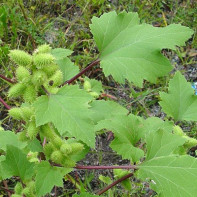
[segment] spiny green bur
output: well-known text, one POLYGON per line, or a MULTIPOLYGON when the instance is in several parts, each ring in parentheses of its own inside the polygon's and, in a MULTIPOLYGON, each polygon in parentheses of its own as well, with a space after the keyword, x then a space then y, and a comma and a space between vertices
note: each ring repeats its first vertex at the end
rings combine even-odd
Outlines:
POLYGON ((30 64, 31 66, 32 60, 32 56, 25 52, 21 50, 11 50, 9 54, 11 60, 17 64, 18 65, 28 67, 30 64))
POLYGON ((30 73, 28 69, 22 66, 19 66, 16 70, 16 77, 18 81, 24 83, 28 83, 31 79, 30 73))
POLYGON ((70 144, 66 143, 65 143, 61 145, 60 150, 62 153, 66 155, 71 153, 72 151, 72 146, 70 144))
POLYGON ((32 121, 28 123, 27 130, 27 135, 31 140, 34 139, 37 135, 39 131, 39 129, 40 128, 36 127, 35 121, 32 121))
POLYGON ((50 157, 53 151, 54 152, 56 149, 52 143, 47 143, 44 147, 44 152, 46 156, 50 158, 50 157))
POLYGON ((9 89, 8 93, 8 97, 17 97, 23 95, 24 91, 25 91, 26 87, 23 83, 18 83, 14 85, 9 89))
POLYGON ((51 160, 55 162, 56 163, 60 163, 61 164, 63 160, 63 156, 61 152, 59 150, 55 150, 57 151, 52 152, 51 157, 50 155, 51 160))
POLYGON ((33 85, 29 85, 29 87, 28 85, 23 95, 23 97, 25 101, 25 102, 30 103, 34 102, 37 96, 37 93, 34 86, 33 85))
POLYGON ((13 107, 15 108, 11 108, 8 112, 9 112, 9 116, 10 116, 17 120, 23 120, 22 112, 21 108, 13 107))
POLYGON ((83 150, 84 148, 83 144, 79 143, 74 143, 70 144, 70 145, 72 149, 72 153, 77 153, 83 150))
POLYGON ((46 54, 44 53, 42 54, 43 53, 34 55, 33 59, 34 65, 35 63, 36 68, 41 69, 47 66, 52 66, 50 65, 54 64, 54 57, 50 54, 46 54))
POLYGON ((16 195, 17 194, 21 194, 23 189, 22 184, 19 182, 18 181, 14 189, 16 195))
POLYGON ((36 49, 36 53, 50 53, 52 48, 48 45, 46 44, 40 46, 36 49))

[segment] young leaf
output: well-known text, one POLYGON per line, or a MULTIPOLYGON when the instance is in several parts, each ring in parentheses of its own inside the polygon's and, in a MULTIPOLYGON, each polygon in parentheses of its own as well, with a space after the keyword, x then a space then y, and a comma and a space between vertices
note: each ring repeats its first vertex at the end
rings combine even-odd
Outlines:
POLYGON ((175 119, 176 121, 179 120, 196 121, 197 119, 197 96, 195 95, 190 83, 188 83, 184 77, 185 76, 182 76, 180 72, 176 72, 175 76, 174 77, 169 83, 168 93, 161 92, 160 95, 162 100, 160 104, 164 112, 175 119))
POLYGON ((76 66, 75 66, 73 62, 71 62, 69 58, 66 57, 61 59, 56 60, 56 62, 63 74, 63 81, 64 81, 68 80, 74 76, 79 72, 79 68, 76 66))
POLYGON ((151 187, 154 190, 162 197, 176 196, 185 197, 192 197, 196 196, 197 190, 196 183, 197 185, 197 159, 190 156, 185 155, 183 156, 167 156, 155 157, 151 159, 146 161, 139 166, 140 169, 138 174, 140 178, 144 179, 148 178, 152 180, 151 187))
POLYGON ((51 53, 56 59, 57 60, 63 59, 68 56, 72 54, 74 52, 68 49, 60 48, 56 48, 51 50, 53 51, 51 53))
POLYGON ((37 196, 42 196, 50 192, 55 185, 61 187, 63 187, 63 176, 70 172, 72 169, 63 169, 59 167, 52 167, 48 162, 44 161, 42 161, 36 168, 37 172, 35 180, 36 192, 37 196))
POLYGON ((103 90, 101 81, 96 80, 94 79, 90 79, 86 77, 85 76, 85 81, 88 81, 91 85, 91 91, 94 92, 98 93, 99 95, 103 90))
POLYGON ((183 46, 185 41, 193 35, 193 31, 186 27, 174 24, 161 28, 151 26, 153 25, 143 24, 139 25, 139 19, 136 13, 126 13, 125 11, 117 15, 115 12, 105 13, 99 18, 93 17, 90 27, 95 40, 101 55, 100 54, 101 66, 106 76, 112 75, 115 80, 121 83, 124 83, 126 79, 141 87, 142 86, 143 78, 151 82, 156 82, 157 77, 166 75, 166 74, 173 69, 170 63, 160 52, 163 48, 175 49, 175 46, 183 46))
POLYGON ((36 120, 36 125, 39 126, 49 122, 53 122, 56 127, 62 136, 67 130, 71 135, 84 142, 89 146, 94 147, 95 141, 95 134, 92 120, 91 122, 91 117, 92 113, 89 109, 88 102, 93 98, 83 90, 79 89, 77 85, 72 86, 66 86, 62 87, 56 95, 44 96, 39 97, 35 103, 33 104, 35 108, 36 120))
POLYGON ((149 160, 155 157, 166 156, 171 155, 175 149, 184 144, 186 140, 180 136, 169 133, 162 130, 158 130, 157 132, 153 132, 149 135, 148 135, 146 139, 147 145, 147 155, 146 159, 149 160))
POLYGON ((98 129, 105 128, 113 131, 115 138, 110 145, 112 149, 122 156, 123 159, 129 159, 133 161, 134 162, 139 161, 140 158, 143 157, 144 153, 141 149, 135 147, 136 144, 144 134, 143 129, 143 123, 139 116, 130 115, 128 116, 115 116, 114 118, 107 120, 100 121, 96 127, 98 129))
POLYGON ((26 156, 21 150, 16 147, 9 145, 7 147, 6 157, 5 161, 1 162, 2 167, 5 172, 6 172, 6 176, 3 176, 3 179, 9 178, 13 176, 18 176, 23 180, 27 180, 32 177, 33 173, 34 175, 34 169, 33 171, 34 164, 29 162, 26 157, 26 156))

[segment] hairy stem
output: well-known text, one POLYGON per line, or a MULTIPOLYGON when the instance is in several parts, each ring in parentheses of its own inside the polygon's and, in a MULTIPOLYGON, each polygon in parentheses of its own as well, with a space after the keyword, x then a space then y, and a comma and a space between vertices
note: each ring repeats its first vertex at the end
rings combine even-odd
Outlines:
POLYGON ((64 86, 64 85, 72 83, 73 81, 77 79, 81 76, 87 71, 91 69, 94 65, 98 64, 100 61, 98 58, 97 60, 96 60, 91 63, 85 68, 72 78, 69 80, 63 83, 62 86, 64 86))
POLYGON ((137 169, 139 168, 135 165, 131 165, 121 166, 84 166, 78 165, 74 168, 77 169, 86 169, 90 170, 99 169, 137 169))
POLYGON ((114 186, 123 181, 132 176, 133 176, 133 173, 130 173, 126 175, 119 179, 115 181, 114 182, 103 189, 96 193, 97 195, 101 195, 102 194, 114 186))
POLYGON ((9 110, 12 108, 0 97, 0 102, 9 110))
POLYGON ((8 78, 0 74, 0 78, 1 78, 8 82, 12 84, 15 84, 15 82, 8 78))

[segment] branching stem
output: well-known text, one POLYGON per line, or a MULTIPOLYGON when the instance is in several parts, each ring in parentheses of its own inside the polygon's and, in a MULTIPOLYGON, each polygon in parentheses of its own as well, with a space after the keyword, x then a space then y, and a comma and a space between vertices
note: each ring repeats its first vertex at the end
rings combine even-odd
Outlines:
POLYGON ((9 110, 12 108, 0 97, 0 102, 9 110))
POLYGON ((72 78, 69 80, 63 83, 62 86, 64 86, 64 85, 72 83, 73 81, 77 79, 81 76, 87 71, 91 69, 94 65, 98 64, 100 61, 101 60, 97 59, 91 63, 85 68, 72 78))
POLYGON ((0 74, 0 78, 1 78, 8 82, 12 84, 15 84, 15 82, 8 78, 0 74))
POLYGON ((113 187, 114 186, 123 181, 132 176, 133 176, 133 173, 130 173, 126 175, 119 179, 115 181, 114 182, 103 189, 96 193, 97 195, 101 195, 102 194, 113 187))

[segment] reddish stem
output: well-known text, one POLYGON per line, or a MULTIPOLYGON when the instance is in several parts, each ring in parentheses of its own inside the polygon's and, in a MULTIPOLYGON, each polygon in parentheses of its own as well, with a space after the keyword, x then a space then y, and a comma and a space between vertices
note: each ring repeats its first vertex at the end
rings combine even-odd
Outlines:
POLYGON ((126 175, 119 179, 115 181, 111 184, 106 187, 100 191, 95 194, 100 195, 102 194, 114 186, 128 178, 134 175, 132 174, 134 173, 130 173, 126 175))
POLYGON ((0 74, 0 78, 1 78, 8 82, 12 84, 16 83, 15 82, 8 78, 0 74))
POLYGON ((0 97, 0 102, 9 110, 12 108, 0 97))
POLYGON ((78 165, 74 168, 77 169, 86 169, 90 170, 97 169, 138 169, 137 166, 133 165, 121 166, 84 166, 78 165))
POLYGON ((81 76, 87 71, 92 68, 92 67, 100 62, 100 60, 98 59, 89 64, 86 68, 79 72, 79 73, 69 80, 63 83, 62 86, 64 86, 64 85, 72 83, 72 82, 81 76))

